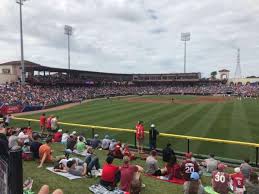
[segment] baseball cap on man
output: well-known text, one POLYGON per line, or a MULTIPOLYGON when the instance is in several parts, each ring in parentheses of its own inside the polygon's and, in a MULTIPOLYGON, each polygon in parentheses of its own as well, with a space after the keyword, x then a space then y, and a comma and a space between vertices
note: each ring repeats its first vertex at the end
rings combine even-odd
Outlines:
POLYGON ((59 129, 58 132, 62 132, 62 129, 59 129))
POLYGON ((227 166, 225 164, 221 163, 219 163, 217 167, 219 169, 217 170, 223 171, 227 166))
POLYGON ((236 173, 240 173, 240 171, 241 171, 239 167, 238 167, 234 169, 235 174, 236 173))
POLYGON ((155 128, 155 124, 151 124, 151 128, 155 128))
POLYGON ((199 180, 200 177, 198 173, 196 172, 192 172, 190 178, 193 180, 199 180))
POLYGON ((74 135, 78 132, 75 131, 73 131, 71 135, 74 135))

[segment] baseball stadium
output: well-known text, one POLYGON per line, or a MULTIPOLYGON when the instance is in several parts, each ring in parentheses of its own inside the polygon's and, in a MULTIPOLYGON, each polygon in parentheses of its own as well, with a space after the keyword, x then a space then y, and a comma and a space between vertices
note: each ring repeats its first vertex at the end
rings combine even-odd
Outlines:
MULTIPOLYGON (((29 57, 25 61, 24 52, 35 56, 35 42, 40 32, 32 31, 30 36, 25 37, 26 44, 34 48, 23 46, 23 32, 22 9, 26 0, 17 0, 20 15, 20 39, 15 42, 21 46, 21 60, 9 60, 11 55, 7 53, 1 56, 0 71, 0 194, 124 194, 244 194, 259 194, 259 148, 259 77, 255 76, 258 69, 254 68, 243 76, 241 69, 241 51, 238 47, 234 49, 234 60, 235 71, 233 75, 229 65, 221 65, 210 67, 208 63, 200 69, 193 67, 194 71, 187 71, 188 54, 186 45, 192 35, 188 32, 181 33, 181 39, 184 43, 183 64, 183 70, 163 68, 159 71, 153 67, 152 56, 147 64, 135 53, 135 59, 145 70, 137 69, 134 74, 129 70, 134 65, 126 66, 121 65, 121 73, 109 63, 107 56, 100 60, 90 48, 86 49, 91 56, 89 61, 93 63, 107 60, 108 68, 101 70, 78 65, 73 66, 73 60, 84 63, 80 57, 74 59, 69 56, 75 54, 87 43, 80 39, 80 34, 74 34, 73 26, 64 25, 67 50, 67 63, 58 58, 61 49, 57 39, 50 36, 48 41, 54 41, 56 46, 48 60, 41 57, 29 57), (78 36, 79 41, 75 44, 73 36, 78 36), (209 75, 203 75, 213 69, 209 75), (57 66, 50 62, 56 61, 57 66)), ((117 2, 119 7, 108 6, 100 9, 105 11, 104 18, 116 17, 105 13, 110 9, 122 9, 118 17, 134 23, 133 27, 139 26, 138 15, 139 8, 134 6, 138 3, 125 1, 117 2), (132 16, 124 16, 125 12, 122 8, 126 2, 132 16)), ((159 23, 160 16, 158 11, 145 8, 148 19, 159 23)), ((83 33, 85 29, 80 26, 86 24, 79 19, 72 22, 83 33)), ((152 36, 168 32, 162 28, 151 30, 152 36)), ((69 2, 64 5, 58 5, 61 10, 65 5, 67 13, 76 14, 69 9, 69 2)), ((32 17, 35 4, 27 10, 32 17)), ((244 52, 245 58, 250 58, 250 54, 244 52)), ((5 7, 12 6, 6 0, 5 7)), ((61 24, 57 22, 55 27, 59 28, 61 24)), ((118 25, 124 26, 125 24, 114 22, 118 25)), ((135 36, 142 32, 136 30, 135 36)), ((102 34, 95 33, 92 38, 102 34)), ((10 40, 6 35, 3 40, 10 40)), ((46 18, 47 25, 51 20, 46 18)), ((160 42, 164 42, 162 34, 160 42)), ((36 28, 36 23, 30 23, 36 28)), ((8 14, 2 16, 9 18, 8 14)), ((151 44, 145 39, 147 45, 151 44)), ((47 13, 48 9, 42 9, 47 13)))

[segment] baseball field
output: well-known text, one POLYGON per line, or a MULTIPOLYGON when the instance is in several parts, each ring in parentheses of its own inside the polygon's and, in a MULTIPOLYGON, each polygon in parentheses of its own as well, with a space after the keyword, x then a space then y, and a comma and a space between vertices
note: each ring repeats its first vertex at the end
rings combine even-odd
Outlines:
MULTIPOLYGON (((222 139, 258 143, 259 141, 259 100, 249 98, 240 100, 232 97, 202 96, 133 96, 129 97, 117 97, 109 99, 100 99, 87 102, 67 109, 59 108, 53 111, 47 113, 47 115, 52 114, 59 116, 59 120, 63 122, 94 125, 121 128, 134 129, 137 120, 144 121, 146 131, 153 122, 159 131, 165 133, 222 139)), ((253 162, 255 158, 255 148, 236 145, 195 141, 190 141, 190 151, 199 154, 204 154, 215 153, 217 156, 236 159, 242 159, 248 156, 253 162)), ((107 133, 113 138, 130 144, 134 144, 134 133, 108 131, 101 129, 95 129, 95 133, 99 134, 101 138, 107 133)), ((175 150, 184 152, 187 148, 187 144, 186 140, 163 137, 158 137, 158 147, 164 147, 169 141, 175 150)), ((75 130, 83 134, 87 137, 91 137, 93 131, 89 128, 61 126, 64 130, 67 129, 71 132, 75 130)), ((20 117, 33 118, 39 119, 40 113, 29 115, 20 115, 20 117)), ((28 122, 15 121, 13 125, 22 126, 26 126, 28 122)), ((38 129, 40 124, 32 122, 31 124, 34 129, 38 129)), ((148 134, 144 145, 148 146, 148 134)))

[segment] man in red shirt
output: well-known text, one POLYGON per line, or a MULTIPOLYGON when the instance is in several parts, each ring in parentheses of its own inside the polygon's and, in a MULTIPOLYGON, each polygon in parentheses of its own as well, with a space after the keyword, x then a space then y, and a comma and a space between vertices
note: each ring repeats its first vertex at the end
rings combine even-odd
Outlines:
POLYGON ((185 155, 186 159, 182 162, 181 166, 181 170, 183 177, 185 180, 186 181, 190 181, 191 179, 190 180, 190 175, 194 172, 199 172, 199 166, 196 161, 192 160, 192 153, 190 152, 191 153, 186 153, 185 155))
MULTIPOLYGON (((130 192, 131 184, 134 178, 136 181, 136 177, 138 177, 138 181, 140 181, 140 176, 136 176, 138 172, 139 173, 144 172, 144 169, 142 167, 135 165, 131 165, 129 164, 130 158, 128 156, 124 156, 123 159, 123 164, 121 168, 120 169, 121 174, 120 185, 120 189, 126 192, 130 192)), ((141 185, 140 183, 139 185, 141 185)))
POLYGON ((215 192, 217 192, 221 194, 228 194, 229 190, 229 184, 230 178, 229 174, 224 172, 224 169, 227 167, 222 163, 220 163, 217 168, 218 170, 212 172, 212 186, 215 192))
POLYGON ((103 169, 101 178, 100 183, 103 186, 109 190, 113 190, 116 186, 117 184, 120 180, 120 174, 119 167, 116 166, 112 164, 112 163, 114 159, 112 156, 108 156, 106 159, 106 164, 103 165, 103 169))
POLYGON ((137 125, 136 126, 136 139, 137 143, 138 153, 143 153, 143 149, 144 137, 144 128, 143 121, 139 121, 137 125))
POLYGON ((54 142, 61 142, 62 136, 62 129, 59 129, 58 132, 55 133, 53 138, 54 142))
POLYGON ((234 169, 235 173, 231 175, 230 176, 232 180, 232 184, 231 187, 233 188, 231 188, 234 192, 236 194, 243 194, 244 192, 244 184, 245 178, 241 172, 240 168, 236 168, 234 169))
POLYGON ((46 117, 44 112, 40 117, 40 125, 41 133, 43 134, 45 132, 46 126, 46 117))

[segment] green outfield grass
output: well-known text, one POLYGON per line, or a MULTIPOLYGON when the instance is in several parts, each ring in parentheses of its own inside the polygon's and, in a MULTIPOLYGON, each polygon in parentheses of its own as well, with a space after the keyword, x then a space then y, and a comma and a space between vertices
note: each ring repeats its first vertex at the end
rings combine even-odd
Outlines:
MULTIPOLYGON (((230 100, 223 103, 184 104, 158 103, 151 103, 129 102, 123 98, 115 98, 110 100, 104 99, 91 101, 87 103, 79 105, 69 109, 47 113, 58 115, 61 121, 66 122, 114 127, 129 128, 133 129, 138 120, 143 120, 147 130, 151 123, 155 123, 160 132, 203 137, 218 138, 223 139, 259 143, 259 101, 252 99, 246 99, 241 101, 235 100, 230 100)), ((255 154, 255 149, 240 146, 219 144, 215 143, 195 142, 191 141, 191 151, 200 154, 207 154, 213 152, 217 155, 223 157, 241 159, 245 157, 250 157, 254 162, 255 154)), ((169 138, 161 138, 158 138, 158 147, 163 147, 166 143, 171 142, 175 150, 186 151, 186 141, 169 138)), ((111 134, 114 138, 133 144, 134 140, 133 134, 122 132, 109 132, 98 129, 94 131, 102 136, 107 133, 111 134)), ((76 130, 82 132, 86 137, 91 137, 91 130, 82 128, 68 127, 62 126, 63 129, 76 130)), ((172 96, 146 96, 142 98, 171 100, 172 96)), ((194 96, 173 96, 177 99, 188 100, 194 98, 194 96)), ((14 125, 19 126, 28 124, 27 123, 15 121, 14 125)), ((39 118, 39 114, 34 114, 29 116, 23 116, 29 118, 39 118)), ((33 129, 38 129, 38 123, 32 123, 33 129)), ((148 138, 146 138, 146 145, 148 145, 148 138)))

